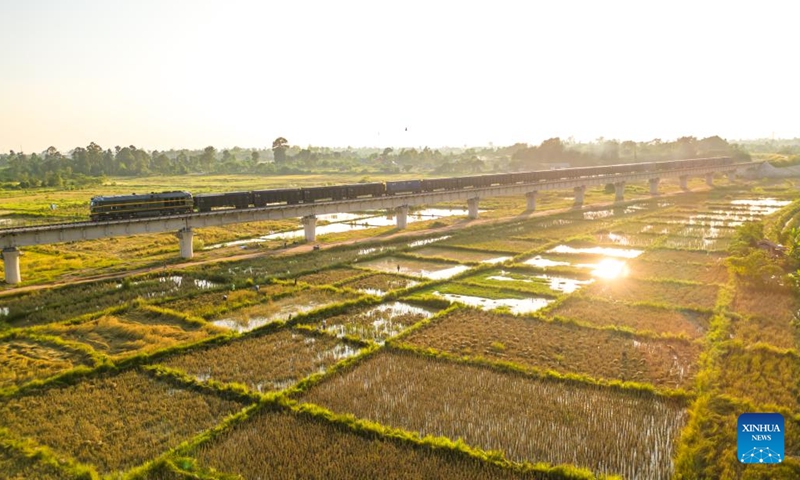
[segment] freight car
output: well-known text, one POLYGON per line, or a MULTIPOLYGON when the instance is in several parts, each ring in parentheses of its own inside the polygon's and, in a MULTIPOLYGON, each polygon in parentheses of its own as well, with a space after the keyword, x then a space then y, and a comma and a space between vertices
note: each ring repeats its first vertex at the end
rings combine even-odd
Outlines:
POLYGON ((226 208, 241 209, 285 204, 289 205, 314 202, 414 194, 451 190, 469 189, 518 184, 534 184, 538 182, 643 172, 649 173, 676 169, 728 165, 735 161, 728 156, 700 159, 611 165, 470 176, 353 184, 329 186, 198 194, 193 197, 189 192, 166 192, 158 194, 99 197, 93 198, 90 207, 92 220, 96 221, 198 212, 209 212, 215 209, 226 208))
POLYGON ((192 213, 194 209, 193 196, 187 191, 172 191, 159 193, 122 195, 116 196, 97 196, 92 198, 90 202, 90 217, 92 221, 101 221, 132 218, 192 213))

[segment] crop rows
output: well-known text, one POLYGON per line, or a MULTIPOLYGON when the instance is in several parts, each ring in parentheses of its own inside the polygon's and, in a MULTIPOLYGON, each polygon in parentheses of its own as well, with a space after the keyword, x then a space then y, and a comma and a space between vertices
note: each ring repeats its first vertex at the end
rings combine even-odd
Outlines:
POLYGON ((629 279, 616 279, 612 282, 596 282, 585 289, 582 293, 587 296, 593 296, 613 301, 640 302, 645 298, 648 303, 662 305, 709 310, 715 307, 718 290, 718 286, 708 285, 697 285, 663 281, 659 282, 629 279))
POLYGON ((310 390, 303 400, 321 405, 336 412, 345 412, 386 425, 432 435, 463 439, 467 444, 490 450, 502 450, 511 460, 573 464, 606 473, 619 473, 631 478, 668 479, 671 475, 673 446, 685 419, 684 406, 681 400, 660 398, 648 393, 624 392, 606 388, 544 380, 422 357, 413 354, 389 351, 377 355, 347 371, 342 371, 310 390))
POLYGON ((636 278, 647 279, 653 278, 666 279, 695 282, 700 282, 706 284, 725 284, 728 279, 728 273, 727 269, 724 265, 681 263, 653 261, 644 260, 648 257, 646 253, 642 260, 638 259, 630 265, 631 276, 636 278))
POLYGON ((414 331, 402 341, 423 348, 431 348, 460 356, 482 357, 496 361, 503 361, 544 370, 552 370, 564 374, 582 374, 590 377, 652 384, 658 387, 690 389, 697 369, 697 360, 701 349, 699 345, 680 339, 654 339, 639 337, 608 330, 597 330, 559 322, 544 322, 537 319, 489 313, 470 309, 458 309, 424 327, 414 331))
POLYGON ((200 447, 195 456, 201 464, 248 478, 260 478, 269 471, 269 478, 282 479, 306 478, 313 479, 357 478, 394 479, 418 478, 479 479, 535 478, 535 475, 526 476, 460 455, 401 443, 372 435, 356 434, 336 425, 296 413, 265 409, 217 439, 200 447))
POLYGON ((219 345, 211 345, 186 353, 181 353, 160 361, 165 366, 183 371, 201 381, 212 380, 223 383, 237 383, 242 384, 255 391, 262 392, 286 388, 310 374, 323 371, 338 361, 358 352, 358 348, 325 335, 307 334, 285 328, 265 335, 252 336, 219 345))
POLYGON ((379 273, 343 282, 341 286, 362 292, 381 296, 393 290, 409 288, 417 285, 419 281, 400 276, 379 273))
POLYGON ((72 456, 82 462, 95 464, 101 472, 110 472, 129 468, 152 458, 195 434, 216 424, 226 416, 240 410, 243 406, 240 402, 200 393, 151 378, 134 370, 123 373, 82 379, 78 384, 59 388, 52 388, 9 399, 0 405, 0 416, 4 421, 4 426, 16 434, 32 437, 39 443, 72 456))
POLYGON ((590 300, 580 296, 573 296, 549 311, 548 314, 594 325, 601 327, 612 326, 624 329, 630 329, 637 332, 649 332, 661 335, 684 336, 690 339, 696 339, 705 335, 709 325, 709 315, 693 311, 669 309, 645 305, 630 305, 619 302, 605 301, 597 299, 590 300))
POLYGON ((314 322, 315 327, 339 336, 354 336, 365 340, 384 341, 416 323, 431 316, 432 312, 426 309, 399 302, 393 302, 349 311, 344 314, 325 318, 314 322))

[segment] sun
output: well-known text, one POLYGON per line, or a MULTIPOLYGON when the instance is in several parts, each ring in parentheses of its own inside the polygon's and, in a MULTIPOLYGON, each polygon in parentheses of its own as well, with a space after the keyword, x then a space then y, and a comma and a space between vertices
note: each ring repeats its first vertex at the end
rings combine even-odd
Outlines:
POLYGON ((615 279, 626 276, 629 271, 627 266, 624 261, 608 258, 606 258, 596 264, 592 272, 592 275, 604 279, 615 279))

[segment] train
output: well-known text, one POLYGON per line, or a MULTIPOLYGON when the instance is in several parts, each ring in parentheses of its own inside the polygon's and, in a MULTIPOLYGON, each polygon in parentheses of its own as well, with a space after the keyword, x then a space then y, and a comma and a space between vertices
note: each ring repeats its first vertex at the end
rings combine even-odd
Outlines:
POLYGON ((186 214, 229 208, 237 209, 258 208, 274 205, 306 204, 323 201, 334 201, 436 192, 440 191, 524 184, 534 184, 538 182, 631 173, 646 173, 685 168, 725 166, 735 162, 730 156, 699 159, 572 168, 441 178, 362 183, 330 186, 290 188, 218 193, 202 193, 193 195, 186 191, 173 191, 157 193, 92 197, 90 204, 90 217, 92 221, 103 221, 186 214))

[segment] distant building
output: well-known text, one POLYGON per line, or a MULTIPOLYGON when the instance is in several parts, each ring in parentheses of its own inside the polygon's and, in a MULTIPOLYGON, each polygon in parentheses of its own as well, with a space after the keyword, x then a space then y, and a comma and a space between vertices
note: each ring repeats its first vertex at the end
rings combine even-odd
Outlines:
POLYGON ((757 248, 765 250, 772 255, 776 257, 780 257, 785 255, 786 247, 766 239, 762 239, 756 243, 757 248))

